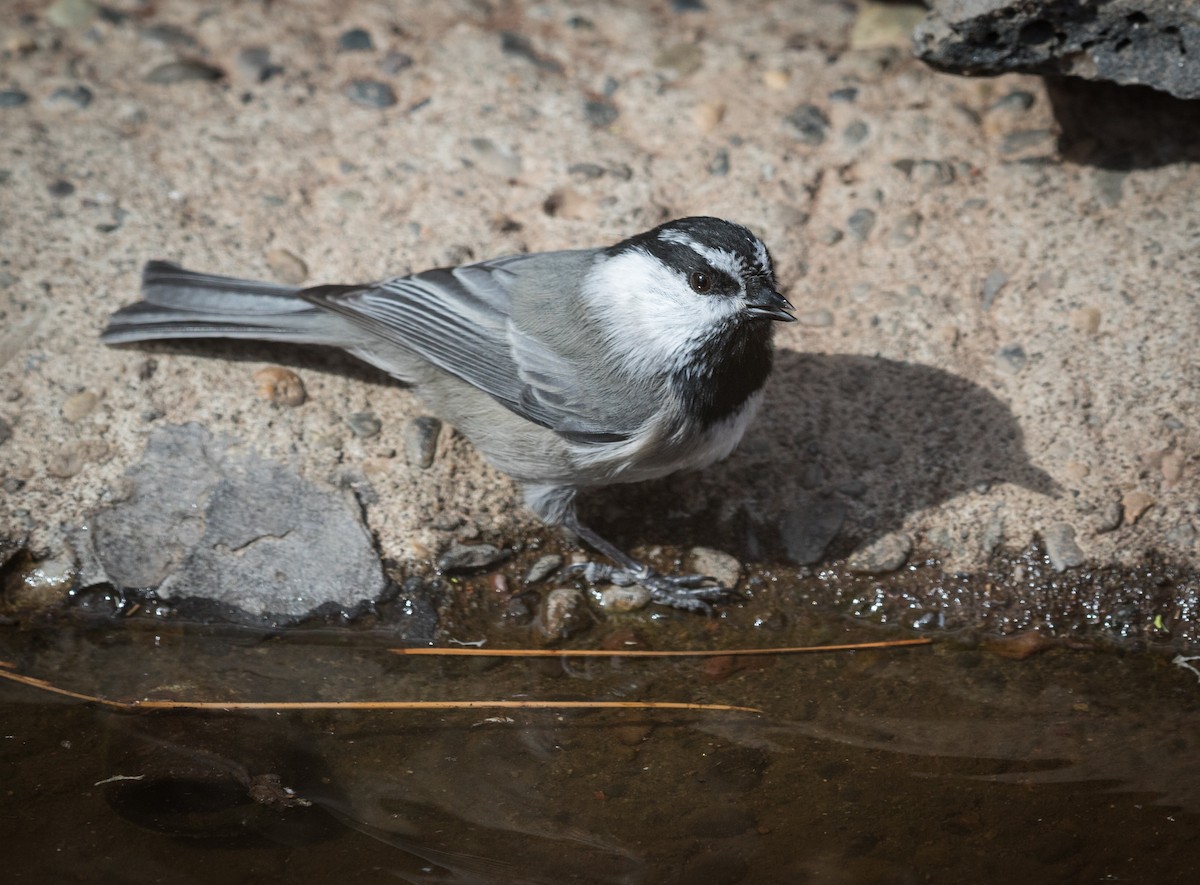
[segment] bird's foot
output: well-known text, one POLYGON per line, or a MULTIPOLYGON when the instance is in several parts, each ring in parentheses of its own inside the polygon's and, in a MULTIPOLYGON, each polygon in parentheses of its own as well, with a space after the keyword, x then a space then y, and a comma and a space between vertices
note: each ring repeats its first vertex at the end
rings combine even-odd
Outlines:
POLYGON ((568 572, 580 574, 591 584, 606 583, 622 586, 639 585, 649 591, 651 602, 676 608, 708 614, 712 613, 712 604, 728 599, 731 593, 712 577, 698 574, 678 575, 662 575, 644 566, 637 568, 620 568, 606 563, 587 562, 570 566, 568 572))

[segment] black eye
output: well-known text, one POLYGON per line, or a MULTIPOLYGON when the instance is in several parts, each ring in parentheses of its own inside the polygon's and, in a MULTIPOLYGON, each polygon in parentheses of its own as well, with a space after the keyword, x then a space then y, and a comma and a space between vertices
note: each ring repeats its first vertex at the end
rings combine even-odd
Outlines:
POLYGON ((690 274, 689 281, 690 286, 695 292, 703 294, 708 292, 712 289, 713 281, 709 275, 700 271, 695 271, 690 274))

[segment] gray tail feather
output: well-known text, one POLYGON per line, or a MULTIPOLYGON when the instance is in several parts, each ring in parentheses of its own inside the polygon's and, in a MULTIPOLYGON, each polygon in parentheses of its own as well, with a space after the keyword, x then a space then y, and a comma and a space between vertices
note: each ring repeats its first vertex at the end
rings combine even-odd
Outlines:
POLYGON ((144 267, 142 277, 142 301, 125 307, 113 314, 100 339, 109 344, 151 340, 197 338, 229 338, 339 345, 346 337, 342 321, 299 296, 300 289, 284 285, 197 273, 164 261, 150 261, 144 267))

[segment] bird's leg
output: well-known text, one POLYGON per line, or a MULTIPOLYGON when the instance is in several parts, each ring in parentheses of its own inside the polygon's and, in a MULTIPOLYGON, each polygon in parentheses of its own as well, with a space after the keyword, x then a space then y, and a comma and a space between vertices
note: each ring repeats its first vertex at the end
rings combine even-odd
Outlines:
POLYGON ((701 575, 662 575, 627 554, 580 521, 573 507, 563 516, 563 524, 587 544, 613 562, 616 566, 594 562, 584 563, 571 567, 571 571, 581 573, 591 583, 610 583, 625 587, 635 583, 648 590, 653 602, 678 608, 709 613, 711 604, 727 597, 730 592, 712 577, 701 575))

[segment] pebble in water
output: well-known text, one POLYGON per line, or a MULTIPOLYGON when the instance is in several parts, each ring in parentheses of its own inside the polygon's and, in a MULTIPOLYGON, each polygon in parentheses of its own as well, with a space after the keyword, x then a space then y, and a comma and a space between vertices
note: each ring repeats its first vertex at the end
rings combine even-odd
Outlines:
POLYGON ((510 551, 498 548, 490 544, 476 544, 472 545, 454 544, 438 557, 437 564, 440 570, 447 573, 460 572, 486 568, 498 564, 508 557, 510 551))
POLYGON ((549 577, 561 568, 564 559, 559 555, 555 554, 547 554, 536 560, 525 575, 524 583, 529 584, 539 583, 549 577))
POLYGON ((546 637, 552 639, 565 639, 587 627, 592 619, 581 592, 573 588, 556 588, 547 595, 540 610, 538 629, 546 637))

